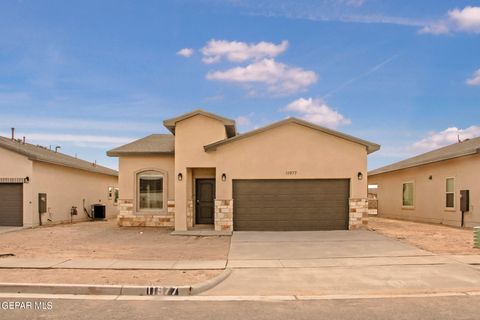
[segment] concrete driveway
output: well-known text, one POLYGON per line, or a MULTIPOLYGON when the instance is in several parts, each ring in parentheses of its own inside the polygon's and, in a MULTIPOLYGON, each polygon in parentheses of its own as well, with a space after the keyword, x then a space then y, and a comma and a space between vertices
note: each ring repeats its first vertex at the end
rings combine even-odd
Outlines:
POLYGON ((232 238, 228 265, 232 272, 226 280, 203 295, 237 296, 252 295, 262 296, 267 295, 285 295, 300 296, 397 294, 480 291, 480 272, 471 265, 457 261, 449 256, 440 256, 371 231, 321 231, 317 232, 235 232, 232 238))
POLYGON ((235 232, 232 237, 229 258, 230 262, 241 260, 301 260, 335 258, 380 257, 419 256, 432 255, 431 253, 386 237, 374 232, 366 231, 307 231, 305 232, 235 232))

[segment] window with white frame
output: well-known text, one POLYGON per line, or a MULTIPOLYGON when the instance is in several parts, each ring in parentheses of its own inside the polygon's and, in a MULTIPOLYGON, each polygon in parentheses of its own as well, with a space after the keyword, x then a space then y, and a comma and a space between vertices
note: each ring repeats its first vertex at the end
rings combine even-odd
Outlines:
POLYGON ((145 171, 137 174, 137 202, 138 210, 160 210, 164 208, 164 178, 163 174, 157 171, 145 171))
POLYGON ((412 182, 406 182, 404 183, 403 184, 402 202, 402 206, 407 207, 413 207, 414 205, 414 183, 412 182))
POLYGON ((454 178, 447 178, 446 181, 446 208, 454 208, 455 206, 455 182, 454 178))

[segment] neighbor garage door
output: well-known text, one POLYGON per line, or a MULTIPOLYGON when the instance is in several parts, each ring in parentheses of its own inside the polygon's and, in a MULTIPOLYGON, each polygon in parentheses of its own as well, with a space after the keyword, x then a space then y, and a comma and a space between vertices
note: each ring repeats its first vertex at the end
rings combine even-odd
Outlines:
POLYGON ((303 179, 301 180, 233 180, 234 229, 239 231, 260 230, 284 231, 305 230, 341 230, 348 229, 349 179, 303 179))
POLYGON ((23 184, 4 184, 0 183, 0 226, 23 226, 23 184))

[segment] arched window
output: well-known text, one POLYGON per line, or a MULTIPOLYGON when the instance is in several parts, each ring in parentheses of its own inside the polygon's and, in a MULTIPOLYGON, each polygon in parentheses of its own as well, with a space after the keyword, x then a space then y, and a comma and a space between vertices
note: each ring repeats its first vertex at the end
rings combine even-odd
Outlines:
POLYGON ((139 211, 158 210, 162 210, 164 207, 164 176, 161 172, 155 171, 146 171, 140 172, 137 176, 137 205, 139 211))

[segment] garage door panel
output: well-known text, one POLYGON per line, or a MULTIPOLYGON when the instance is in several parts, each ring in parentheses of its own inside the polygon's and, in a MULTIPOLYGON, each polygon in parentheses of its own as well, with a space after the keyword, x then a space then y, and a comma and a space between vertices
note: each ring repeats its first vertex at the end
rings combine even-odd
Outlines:
POLYGON ((237 199, 241 196, 241 200, 246 202, 265 201, 283 201, 287 202, 298 201, 317 201, 336 200, 341 201, 345 200, 345 198, 336 194, 320 193, 316 193, 318 194, 300 195, 293 194, 291 195, 287 194, 283 195, 251 195, 237 194, 237 199))
POLYGON ((348 228, 348 213, 349 179, 311 179, 307 180, 290 179, 288 180, 234 180, 233 184, 234 204, 234 230, 241 230, 320 230, 335 230, 348 228))
POLYGON ((337 207, 322 208, 314 207, 307 207, 285 208, 238 208, 234 213, 238 213, 237 218, 238 220, 253 219, 257 217, 260 221, 263 214, 268 217, 275 215, 279 220, 281 216, 285 215, 292 219, 292 215, 295 215, 295 219, 301 215, 305 215, 309 216, 313 219, 320 219, 325 216, 332 217, 337 217, 336 211, 344 209, 341 205, 337 207))
POLYGON ((23 184, 0 184, 0 226, 23 226, 23 184))
POLYGON ((327 210, 331 208, 336 208, 340 207, 343 208, 345 204, 343 200, 331 200, 331 198, 327 204, 326 201, 318 200, 320 201, 307 201, 303 200, 299 201, 273 201, 275 200, 267 201, 263 201, 261 206, 258 205, 258 201, 244 200, 245 204, 240 208, 240 210, 252 208, 314 208, 321 209, 325 208, 327 210))
POLYGON ((267 225, 264 223, 255 223, 252 221, 239 221, 236 226, 238 230, 259 231, 280 231, 291 230, 300 231, 323 230, 335 230, 343 228, 343 221, 331 221, 313 220, 315 221, 307 220, 297 220, 293 221, 289 220, 283 221, 268 221, 268 228, 264 227, 267 225))

